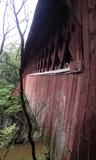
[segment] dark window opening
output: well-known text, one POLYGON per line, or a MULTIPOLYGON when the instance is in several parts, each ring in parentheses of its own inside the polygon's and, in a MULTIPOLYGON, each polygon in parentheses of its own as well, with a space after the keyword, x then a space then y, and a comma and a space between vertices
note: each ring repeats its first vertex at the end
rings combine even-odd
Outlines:
POLYGON ((75 20, 73 16, 68 13, 70 12, 66 9, 64 12, 64 8, 62 8, 57 15, 52 24, 50 27, 50 29, 42 40, 39 45, 38 50, 36 50, 32 58, 33 59, 32 64, 32 72, 34 73, 51 71, 64 69, 70 67, 70 64, 75 61, 80 59, 81 55, 81 33, 81 29, 77 22, 75 20), (66 14, 65 12, 67 12, 67 16, 66 14))

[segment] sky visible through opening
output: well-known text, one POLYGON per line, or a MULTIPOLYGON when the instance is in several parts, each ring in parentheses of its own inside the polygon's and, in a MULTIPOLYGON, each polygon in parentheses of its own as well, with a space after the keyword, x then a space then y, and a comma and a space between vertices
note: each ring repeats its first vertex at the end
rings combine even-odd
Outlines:
MULTIPOLYGON (((29 20, 27 30, 24 38, 25 38, 26 41, 30 28, 30 24, 31 26, 34 15, 35 10, 38 0, 27 0, 25 4, 26 4, 25 6, 26 10, 26 14, 30 15, 29 16, 29 20)), ((4 29, 6 32, 7 27, 10 26, 9 28, 11 28, 15 26, 16 26, 15 20, 12 10, 12 9, 10 6, 8 7, 7 8, 5 22, 4 29)), ((6 46, 11 43, 19 43, 19 39, 20 40, 18 32, 16 28, 13 30, 7 35, 6 40, 5 46, 6 46)), ((3 31, 3 25, 4 15, 5 5, 7 0, 0 0, 0 22, 1 20, 0 29, 0 45, 2 41, 3 31)), ((22 11, 18 14, 18 18, 21 23, 20 24, 21 32, 22 30, 22 33, 25 28, 25 24, 26 26, 25 22, 22 22, 24 18, 24 9, 22 9, 22 11)), ((22 0, 15 0, 15 3, 16 11, 18 11, 22 3, 22 0)))

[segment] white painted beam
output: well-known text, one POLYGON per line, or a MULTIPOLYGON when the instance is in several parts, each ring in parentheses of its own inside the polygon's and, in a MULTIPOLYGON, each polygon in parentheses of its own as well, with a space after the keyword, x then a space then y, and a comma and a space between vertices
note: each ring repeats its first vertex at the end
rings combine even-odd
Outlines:
POLYGON ((65 73, 70 71, 70 67, 67 67, 67 68, 55 70, 46 71, 44 72, 39 72, 30 74, 28 74, 33 76, 38 75, 52 75, 56 74, 65 73))

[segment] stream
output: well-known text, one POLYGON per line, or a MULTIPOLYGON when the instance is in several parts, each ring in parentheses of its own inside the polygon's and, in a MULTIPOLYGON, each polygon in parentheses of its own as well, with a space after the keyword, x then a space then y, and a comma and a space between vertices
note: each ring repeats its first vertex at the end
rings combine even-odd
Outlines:
MULTIPOLYGON (((31 148, 29 144, 22 145, 18 144, 20 145, 16 145, 12 146, 5 160, 32 160, 31 153, 31 148)), ((45 160, 45 156, 46 150, 44 146, 45 145, 40 144, 36 144, 36 152, 37 160, 42 160, 40 159, 45 160)), ((1 160, 2 160, 4 153, 4 149, 3 152, 1 149, 0 151, 0 156, 1 160)))

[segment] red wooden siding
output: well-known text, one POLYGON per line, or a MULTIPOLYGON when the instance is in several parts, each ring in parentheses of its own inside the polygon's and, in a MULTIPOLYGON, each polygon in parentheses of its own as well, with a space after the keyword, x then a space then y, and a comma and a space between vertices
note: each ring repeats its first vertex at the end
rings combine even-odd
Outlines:
MULTIPOLYGON (((56 155, 61 156, 62 156, 63 152, 64 144, 66 148, 69 143, 71 147, 67 147, 71 150, 69 151, 72 151, 72 144, 70 144, 69 142, 70 140, 69 139, 72 131, 73 132, 74 131, 76 124, 77 121, 75 117, 77 117, 77 111, 76 113, 77 107, 77 105, 74 111, 74 104, 76 92, 77 80, 77 75, 68 75, 62 76, 64 75, 44 76, 36 76, 28 75, 26 79, 27 83, 27 86, 25 92, 28 97, 29 102, 32 110, 34 113, 39 111, 42 104, 45 104, 45 107, 41 110, 40 115, 38 115, 37 119, 41 128, 42 133, 46 142, 50 141, 50 145, 53 149, 52 145, 53 146, 52 142, 54 141, 56 144, 55 149, 55 151, 59 153, 53 156, 56 156, 55 159, 60 159, 61 158, 56 155), (59 149, 61 146, 62 152, 61 150, 62 154, 59 155, 60 150, 59 149), (39 106, 37 109, 37 105, 39 104, 39 106), (55 139, 54 140, 55 137, 54 136, 58 137, 55 139), (64 135, 64 140, 63 138, 64 135), (57 144, 59 143, 60 145, 57 144)), ((72 141, 74 137, 71 139, 71 143, 72 143, 72 141)))
MULTIPOLYGON (((72 40, 70 46, 74 58, 75 66, 79 59, 83 64, 83 71, 81 72, 67 74, 47 75, 38 76, 29 74, 26 75, 25 90, 32 112, 35 114, 44 106, 45 106, 40 112, 37 117, 37 120, 40 127, 44 142, 46 143, 50 150, 51 160, 92 160, 96 160, 96 4, 95 0, 74 0, 74 4, 72 4, 75 11, 75 15, 77 20, 79 20, 81 27, 76 23, 76 29, 74 35, 72 36, 72 40), (75 5, 78 6, 78 10, 75 9, 75 5), (76 15, 76 11, 78 12, 76 15)), ((29 73, 33 72, 32 63, 30 63, 23 74, 29 73)))

